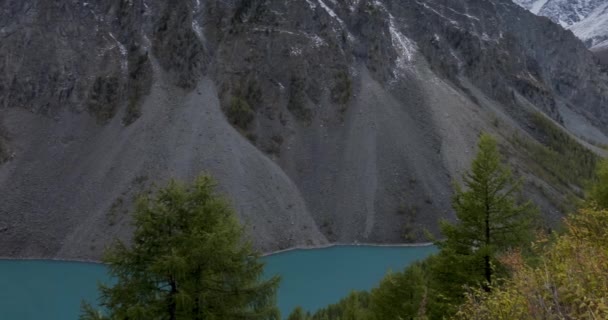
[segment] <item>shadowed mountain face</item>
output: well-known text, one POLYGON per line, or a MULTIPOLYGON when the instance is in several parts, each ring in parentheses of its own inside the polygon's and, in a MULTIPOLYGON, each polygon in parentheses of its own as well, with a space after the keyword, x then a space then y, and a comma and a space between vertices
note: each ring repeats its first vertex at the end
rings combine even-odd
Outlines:
POLYGON ((608 48, 605 48, 601 50, 597 50, 595 53, 596 55, 599 59, 604 65, 608 66, 608 48))
POLYGON ((361 0, 260 0, 202 1, 111 0, 94 2, 72 1, 2 1, 0 15, 0 250, 1 256, 26 257, 98 258, 105 244, 114 237, 126 238, 130 233, 128 214, 134 196, 172 178, 188 180, 205 171, 219 180, 219 190, 231 200, 259 249, 268 251, 301 245, 317 245, 332 242, 390 242, 423 240, 424 228, 436 233, 438 220, 454 218, 450 208, 451 184, 468 166, 480 131, 496 134, 509 161, 526 180, 526 192, 541 205, 549 222, 560 216, 559 199, 578 190, 581 182, 550 175, 535 151, 560 152, 547 128, 580 148, 587 159, 586 146, 608 144, 608 77, 596 58, 570 32, 511 3, 482 0, 373 1, 361 0))

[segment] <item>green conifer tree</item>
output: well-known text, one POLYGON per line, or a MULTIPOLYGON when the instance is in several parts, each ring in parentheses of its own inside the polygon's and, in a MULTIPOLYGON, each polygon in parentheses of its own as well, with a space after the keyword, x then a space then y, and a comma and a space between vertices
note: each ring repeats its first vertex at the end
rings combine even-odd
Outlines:
POLYGON ((118 241, 106 253, 104 261, 108 266, 110 275, 117 280, 112 286, 100 286, 102 307, 107 311, 107 317, 85 303, 81 319, 111 319, 148 320, 152 319, 185 320, 265 319, 280 320, 276 302, 276 291, 279 281, 278 277, 261 281, 264 266, 257 253, 253 251, 249 242, 243 239, 243 229, 239 224, 233 210, 224 199, 214 194, 215 183, 211 178, 204 176, 197 179, 191 187, 173 181, 153 197, 143 197, 138 200, 134 216, 134 237, 130 246, 118 241))
POLYGON ((371 291, 370 311, 374 315, 376 319, 397 319, 401 318, 408 319, 414 319, 419 313, 425 313, 425 308, 426 292, 427 292, 425 275, 422 267, 422 263, 418 262, 410 266, 401 272, 393 273, 389 273, 383 278, 378 286, 371 291))
POLYGON ((288 320, 306 320, 310 318, 304 311, 300 306, 296 307, 290 315, 289 314, 288 320))
POLYGON ((452 273, 453 279, 438 279, 446 284, 450 282, 455 285, 449 291, 459 291, 463 284, 482 284, 487 291, 494 280, 494 270, 497 265, 496 256, 507 249, 524 245, 532 240, 533 221, 537 211, 531 202, 520 203, 519 196, 522 182, 514 180, 508 167, 502 164, 496 141, 489 134, 482 134, 478 143, 478 152, 470 170, 464 177, 464 189, 457 184, 453 204, 458 220, 454 223, 442 222, 441 229, 446 239, 439 244, 441 249, 440 257, 452 266, 444 265, 440 268, 451 268, 448 273, 452 273))

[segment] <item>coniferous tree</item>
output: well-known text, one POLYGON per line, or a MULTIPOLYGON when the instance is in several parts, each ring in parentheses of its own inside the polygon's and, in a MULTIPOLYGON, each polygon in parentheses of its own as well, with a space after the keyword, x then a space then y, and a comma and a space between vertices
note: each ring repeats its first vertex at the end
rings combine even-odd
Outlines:
POLYGON ((524 245, 532 239, 532 224, 537 210, 530 202, 522 203, 518 200, 522 184, 513 178, 508 167, 502 164, 496 141, 489 134, 482 134, 478 143, 478 152, 470 170, 464 177, 464 189, 457 184, 452 204, 458 219, 456 223, 442 222, 441 227, 445 240, 440 243, 441 252, 440 257, 446 263, 439 263, 439 267, 444 269, 451 265, 448 275, 452 273, 453 279, 437 279, 447 285, 451 282, 454 286, 448 291, 459 291, 463 284, 482 284, 485 290, 489 290, 494 278, 497 254, 511 248, 524 245))
POLYGON ((134 216, 135 231, 131 247, 118 240, 106 253, 104 261, 108 266, 110 275, 117 280, 112 286, 100 286, 102 307, 107 310, 107 317, 85 303, 81 319, 127 319, 132 320, 167 319, 171 320, 184 319, 258 319, 279 320, 279 314, 276 304, 276 291, 279 281, 277 276, 265 281, 261 280, 264 266, 257 253, 252 250, 250 243, 243 240, 243 229, 239 224, 232 209, 224 199, 213 194, 215 184, 211 178, 204 176, 197 179, 191 187, 173 181, 153 197, 143 197, 138 200, 134 216))
POLYGON ((371 291, 370 312, 374 315, 375 319, 414 319, 417 315, 426 313, 425 308, 425 303, 427 294, 426 279, 423 268, 424 264, 419 262, 410 266, 401 272, 387 274, 381 281, 379 285, 371 291))
POLYGON ((289 318, 290 320, 293 315, 294 319, 319 320, 372 320, 376 318, 373 318, 369 311, 370 296, 368 292, 362 291, 357 292, 353 291, 337 303, 329 305, 317 311, 311 315, 307 313, 304 318, 297 318, 303 314, 296 307, 289 318))
POLYGON ((309 319, 309 318, 302 308, 298 306, 299 307, 296 307, 290 315, 289 314, 288 320, 305 320, 309 319))

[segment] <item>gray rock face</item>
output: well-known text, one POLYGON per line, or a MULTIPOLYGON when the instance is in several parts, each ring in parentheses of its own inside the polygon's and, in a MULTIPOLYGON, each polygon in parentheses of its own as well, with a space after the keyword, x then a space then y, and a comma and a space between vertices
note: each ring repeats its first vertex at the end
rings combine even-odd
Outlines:
POLYGON ((62 109, 69 109, 75 112, 89 111, 102 123, 114 117, 122 101, 133 100, 133 109, 140 96, 146 93, 151 83, 150 66, 145 49, 139 45, 141 34, 137 34, 135 21, 128 21, 134 9, 117 4, 99 5, 78 1, 11 1, 3 1, 1 19, 3 23, 0 33, 3 38, 2 49, 3 62, 0 68, 3 76, 0 80, 0 104, 3 108, 20 107, 38 114, 53 116, 62 109))
POLYGON ((595 54, 603 64, 607 67, 608 67, 608 48, 603 48, 605 49, 598 50, 594 52, 595 54))
MULTIPOLYGON (((265 251, 331 242, 389 242, 422 240, 424 228, 436 233, 439 218, 454 218, 450 208, 451 184, 468 166, 479 131, 489 131, 505 139, 515 133, 534 137, 529 114, 539 110, 587 141, 607 143, 608 78, 595 57, 571 33, 510 3, 485 0, 372 1, 368 0, 214 0, 202 1, 110 0, 97 2, 24 0, 2 2, 0 18, 0 146, 0 255, 18 257, 97 258, 111 237, 127 238, 130 232, 128 212, 133 196, 173 177, 188 180, 205 171, 219 179, 219 190, 231 199, 259 249, 265 251)), ((556 210, 538 193, 547 210, 556 210)))

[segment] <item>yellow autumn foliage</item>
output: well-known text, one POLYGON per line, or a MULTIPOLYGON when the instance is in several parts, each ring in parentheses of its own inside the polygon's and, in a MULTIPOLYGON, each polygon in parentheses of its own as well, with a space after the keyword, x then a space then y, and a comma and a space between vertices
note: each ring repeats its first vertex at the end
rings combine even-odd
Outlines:
POLYGON ((591 209, 587 208, 565 219, 566 230, 564 234, 558 236, 553 243, 548 244, 546 239, 537 240, 536 246, 541 251, 539 260, 532 265, 525 265, 519 253, 513 252, 504 257, 502 261, 510 264, 514 276, 488 293, 475 289, 468 294, 466 303, 462 305, 454 319, 490 320, 533 319, 608 319, 608 210, 591 209))

